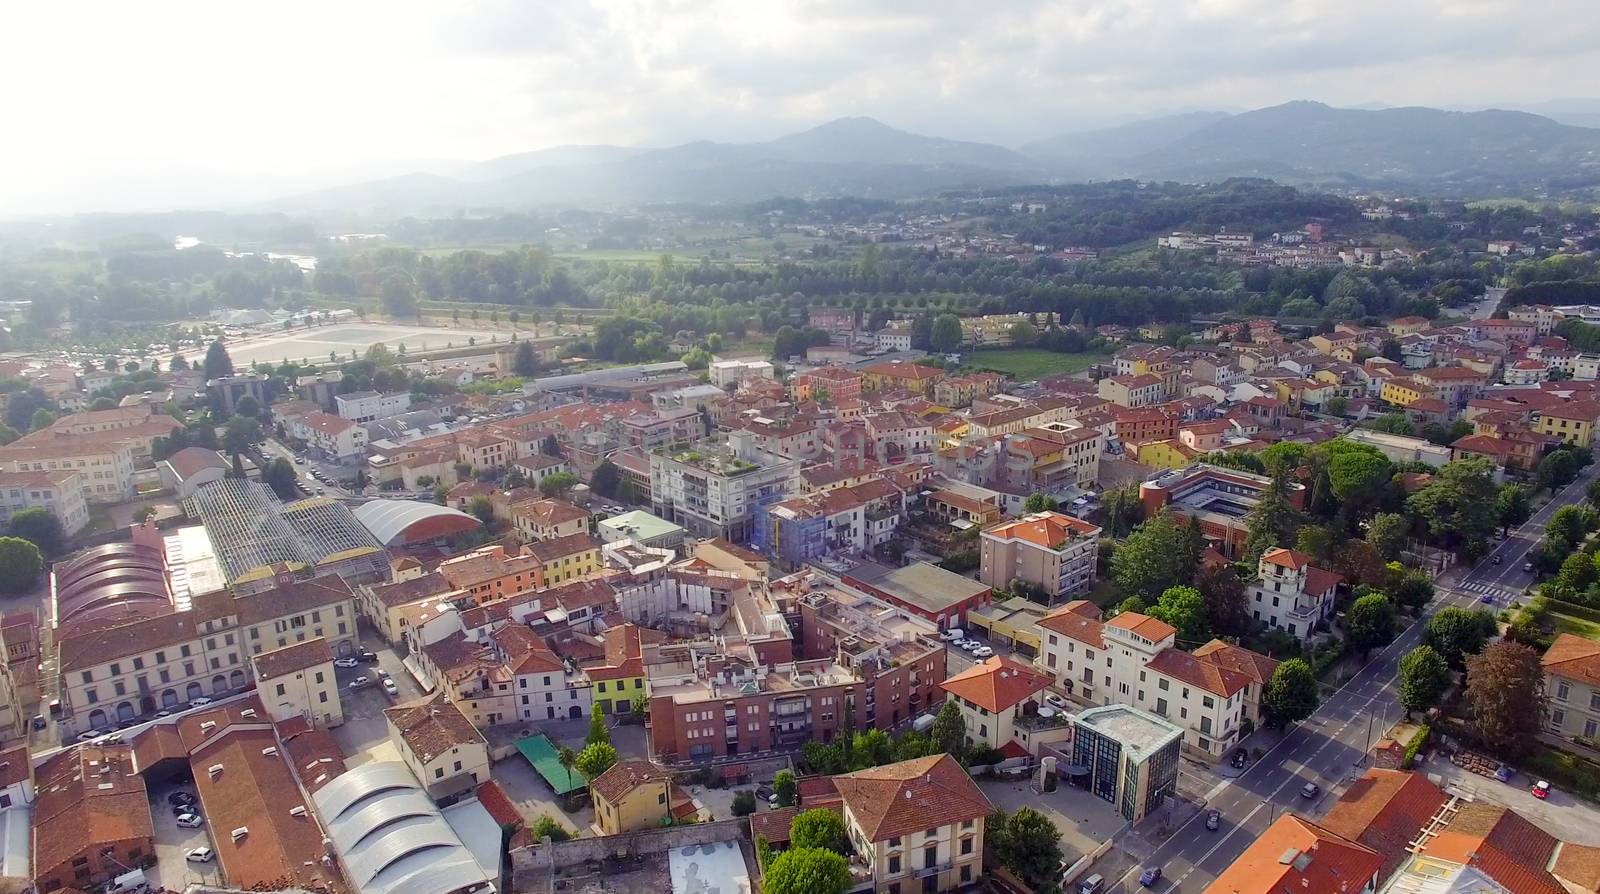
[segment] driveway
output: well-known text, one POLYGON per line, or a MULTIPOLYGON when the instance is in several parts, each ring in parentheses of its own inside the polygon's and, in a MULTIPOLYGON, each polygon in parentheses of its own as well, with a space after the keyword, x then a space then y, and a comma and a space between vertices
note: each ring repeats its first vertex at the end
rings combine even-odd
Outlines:
POLYGON ((1418 772, 1439 776, 1444 787, 1453 787, 1474 799, 1510 808, 1545 830, 1559 833, 1561 837, 1576 844, 1600 847, 1600 809, 1559 789, 1552 789, 1547 800, 1536 799, 1529 791, 1536 779, 1520 772, 1508 783, 1503 783, 1462 769, 1440 754, 1418 766, 1418 772))
POLYGON ((592 808, 587 805, 575 812, 567 813, 548 785, 519 753, 496 763, 491 766, 491 777, 512 801, 529 825, 541 815, 549 815, 575 835, 587 835, 594 818, 592 808))
POLYGON ((352 767, 372 761, 399 759, 390 741, 387 724, 383 712, 387 707, 423 696, 421 689, 405 670, 393 650, 387 646, 373 650, 380 658, 376 664, 363 664, 356 668, 336 668, 345 720, 344 724, 330 731, 352 767), (349 683, 360 675, 375 681, 379 667, 388 672, 400 690, 399 698, 389 698, 378 684, 358 690, 350 690, 349 683))
POLYGON ((183 790, 196 795, 195 786, 188 779, 181 782, 170 782, 149 788, 157 865, 146 873, 153 887, 159 889, 183 890, 192 884, 219 885, 223 883, 219 861, 215 858, 209 863, 194 863, 186 861, 186 855, 195 848, 213 846, 209 834, 209 824, 193 829, 179 827, 167 797, 174 791, 183 790))

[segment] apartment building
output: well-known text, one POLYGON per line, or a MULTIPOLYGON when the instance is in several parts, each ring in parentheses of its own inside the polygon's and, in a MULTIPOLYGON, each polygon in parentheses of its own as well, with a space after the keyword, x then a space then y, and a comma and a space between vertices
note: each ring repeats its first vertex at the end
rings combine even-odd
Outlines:
MULTIPOLYGON (((134 461, 137 445, 115 430, 77 434, 51 434, 47 437, 28 436, 0 448, 0 469, 10 472, 48 472, 72 470, 78 473, 83 501, 92 504, 117 503, 132 499, 134 495, 134 461)), ((50 434, 48 429, 35 435, 50 434)))
POLYGON ((1112 376, 1101 380, 1098 385, 1098 396, 1119 406, 1134 409, 1151 406, 1164 400, 1166 396, 1166 384, 1163 378, 1152 373, 1133 375, 1112 376))
MULTIPOLYGON (((1583 448, 1591 447, 1595 427, 1600 418, 1600 403, 1588 401, 1571 401, 1546 407, 1540 410, 1534 424, 1534 431, 1539 434, 1559 438, 1568 444, 1583 448)), ((4 456, 4 448, 0 448, 0 457, 4 456)))
POLYGON ((842 553, 865 553, 888 541, 904 518, 904 493, 890 481, 880 478, 852 487, 842 487, 819 493, 787 499, 758 507, 751 538, 751 547, 795 567, 811 559, 842 553))
POLYGON ((226 589, 194 596, 191 609, 173 611, 171 604, 139 603, 142 615, 119 623, 113 620, 58 628, 57 659, 63 730, 69 737, 89 729, 101 729, 164 709, 172 709, 195 698, 223 695, 249 687, 249 657, 314 638, 325 638, 339 654, 349 654, 357 648, 355 603, 349 585, 335 574, 306 581, 281 577, 274 588, 238 597, 226 589))
POLYGON ((1024 491, 1052 493, 1074 487, 1091 488, 1099 475, 1099 459, 1104 450, 1105 438, 1100 430, 1073 422, 1057 422, 1026 429, 1021 434, 1006 436, 996 473, 1000 484, 1024 491))
POLYGON ((694 536, 743 542, 750 538, 754 508, 796 492, 798 485, 798 462, 755 449, 752 435, 746 431, 729 434, 727 442, 703 441, 688 449, 655 451, 650 455, 652 514, 682 526, 694 536))
POLYGON ((947 407, 956 408, 969 406, 976 400, 999 393, 1004 380, 998 373, 982 372, 964 376, 943 379, 934 386, 933 399, 938 403, 947 407))
POLYGON ((339 417, 358 423, 364 423, 399 415, 410 410, 411 404, 410 392, 381 393, 369 390, 336 395, 333 400, 336 413, 339 417))
POLYGON ((888 389, 903 389, 924 397, 929 397, 937 383, 944 378, 944 371, 940 368, 896 360, 870 365, 861 369, 863 392, 872 392, 888 389))
POLYGON ((794 385, 795 396, 799 400, 819 400, 823 393, 834 402, 860 399, 862 391, 862 375, 843 366, 829 365, 801 373, 796 377, 794 385))
POLYGON ((1098 607, 1079 599, 1038 620, 1041 648, 1034 665, 1055 677, 1058 686, 1079 702, 1092 705, 1129 704, 1172 721, 1182 727, 1187 746, 1216 760, 1228 752, 1249 728, 1261 724, 1261 696, 1278 662, 1236 646, 1213 640, 1190 653, 1177 648, 1175 628, 1140 613, 1124 613, 1103 623, 1098 607))
POLYGON ((974 884, 983 876, 983 828, 994 808, 963 768, 947 753, 877 767, 829 778, 854 849, 870 868, 872 889, 877 894, 956 891, 974 884))
POLYGON ((520 540, 525 543, 542 540, 549 540, 588 532, 590 525, 590 513, 565 500, 553 499, 519 501, 510 507, 510 519, 520 540))
POLYGON ((1313 566, 1311 557, 1291 549, 1275 548, 1264 553, 1258 563, 1258 577, 1247 589, 1247 604, 1254 619, 1270 626, 1284 629, 1292 636, 1304 638, 1332 617, 1336 588, 1343 578, 1336 573, 1313 566))
POLYGON ((1012 580, 1019 580, 1041 589, 1052 598, 1087 591, 1093 584, 1098 554, 1099 527, 1057 512, 1044 512, 986 529, 981 535, 979 580, 992 587, 1008 589, 1012 580))
POLYGON ((1545 678, 1546 730, 1565 739, 1580 739, 1593 743, 1600 734, 1600 642, 1562 632, 1555 639, 1541 660, 1545 678))
POLYGON ((572 671, 548 646, 544 640, 524 624, 508 623, 493 632, 491 636, 499 657, 510 675, 514 716, 521 720, 574 719, 589 716, 592 710, 592 686, 586 675, 572 671))
POLYGON ((367 443, 366 430, 356 422, 342 417, 320 412, 313 412, 289 418, 285 422, 286 433, 291 437, 305 442, 314 455, 329 462, 348 465, 364 462, 367 443))
POLYGON ((1487 387, 1488 375, 1463 366, 1423 368, 1412 374, 1415 380, 1433 389, 1433 396, 1443 401, 1452 409, 1464 408, 1468 401, 1478 396, 1487 387))
POLYGON ((455 705, 441 693, 409 703, 386 709, 384 713, 392 741, 406 764, 435 800, 469 791, 491 777, 487 742, 455 705))
POLYGON ((69 536, 75 534, 88 524, 89 519, 82 473, 74 470, 57 470, 53 471, 0 472, 0 523, 8 523, 15 514, 26 509, 38 508, 46 510, 58 519, 69 536))
POLYGON ((541 453, 535 453, 530 455, 511 460, 512 472, 520 472, 529 487, 537 487, 549 476, 562 473, 573 473, 571 465, 564 457, 554 456, 541 453))
POLYGON ((946 679, 940 686, 958 706, 965 726, 967 745, 983 744, 995 749, 1017 748, 1018 725, 1037 716, 1045 693, 1054 681, 1050 675, 1002 656, 994 656, 946 679))
POLYGON ((536 559, 535 574, 536 587, 540 589, 554 587, 595 574, 602 569, 601 544, 586 532, 531 542, 524 547, 524 553, 536 559))
POLYGON ((266 651, 252 657, 251 664, 258 695, 268 715, 276 722, 299 718, 324 729, 344 722, 340 690, 333 663, 336 658, 326 639, 318 637, 279 648, 266 651))

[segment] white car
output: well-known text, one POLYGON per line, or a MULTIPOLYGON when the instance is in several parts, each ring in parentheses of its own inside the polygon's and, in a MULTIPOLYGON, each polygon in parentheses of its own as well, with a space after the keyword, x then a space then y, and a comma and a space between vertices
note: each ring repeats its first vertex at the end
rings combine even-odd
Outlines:
POLYGON ((355 668, 360 666, 360 662, 356 658, 350 657, 342 657, 334 660, 335 666, 341 668, 355 668))
POLYGON ((214 851, 208 847, 201 846, 191 850, 186 856, 186 860, 190 862, 201 863, 206 863, 210 862, 214 859, 215 855, 214 851))
POLYGON ((994 650, 988 646, 980 645, 980 646, 972 650, 972 656, 979 658, 986 658, 991 656, 994 654, 994 650))
POLYGON ((975 640, 965 640, 960 643, 960 647, 965 651, 972 652, 983 646, 980 642, 975 640))
POLYGON ((360 690, 372 685, 372 680, 368 677, 364 675, 355 678, 348 683, 348 688, 352 690, 360 690))
POLYGON ((392 697, 398 697, 400 693, 397 684, 391 679, 385 678, 382 682, 382 687, 385 693, 392 697))
POLYGON ((186 828, 197 828, 203 826, 203 819, 199 815, 191 813, 180 814, 176 819, 176 823, 179 827, 186 828))
POLYGON ((207 706, 213 703, 212 699, 208 697, 199 697, 189 701, 189 708, 198 708, 207 706))
POLYGON ((1068 704, 1065 698, 1060 695, 1053 693, 1046 694, 1045 700, 1048 704, 1056 708, 1063 709, 1067 708, 1068 704))

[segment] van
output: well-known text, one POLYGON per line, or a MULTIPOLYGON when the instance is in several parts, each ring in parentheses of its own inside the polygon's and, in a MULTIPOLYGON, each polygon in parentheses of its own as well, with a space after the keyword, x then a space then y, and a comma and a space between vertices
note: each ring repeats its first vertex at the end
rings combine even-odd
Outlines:
POLYGON ((114 878, 106 889, 106 894, 149 894, 153 890, 142 869, 135 869, 114 878))
POLYGON ((1099 894, 1103 889, 1105 880, 1101 874, 1095 873, 1080 883, 1077 890, 1079 894, 1099 894))

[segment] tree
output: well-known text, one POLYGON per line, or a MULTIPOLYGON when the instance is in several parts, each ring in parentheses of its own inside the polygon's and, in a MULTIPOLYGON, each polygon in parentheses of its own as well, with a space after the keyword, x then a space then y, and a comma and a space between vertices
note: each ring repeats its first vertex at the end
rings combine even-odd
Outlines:
POLYGON ((261 408, 259 403, 253 395, 246 394, 239 399, 235 406, 235 415, 254 418, 259 415, 261 408))
POLYGON ((538 361, 531 342, 523 341, 518 346, 515 352, 512 366, 512 370, 516 375, 525 377, 535 375, 538 371, 538 361))
POLYGON ((601 742, 587 745, 575 758, 575 767, 590 780, 596 779, 617 763, 619 755, 615 747, 608 743, 601 742))
POLYGON ((961 346, 962 339, 962 332, 959 318, 952 314, 940 314, 934 321, 930 336, 932 349, 939 353, 951 353, 961 346))
POLYGON ((174 354, 171 358, 169 362, 168 368, 170 372, 186 371, 190 369, 190 363, 182 354, 174 354))
POLYGON ((50 427, 57 418, 56 414, 47 409, 41 407, 34 412, 30 420, 29 427, 31 431, 39 431, 50 427))
POLYGON ((1111 556, 1112 575, 1125 593, 1152 598, 1181 581, 1184 561, 1183 545, 1184 538, 1168 512, 1163 511, 1145 522, 1132 532, 1111 556))
POLYGON ((1397 435, 1410 436, 1414 435, 1414 428, 1412 424, 1403 413, 1389 413, 1381 416, 1373 422, 1372 428, 1378 431, 1397 435))
POLYGON ((1030 495, 1026 500, 1024 506, 1025 511, 1029 513, 1039 513, 1056 510, 1058 506, 1057 501, 1047 494, 1037 492, 1030 495))
POLYGON ((608 459, 602 461, 591 476, 590 487, 593 492, 603 497, 614 498, 621 483, 620 470, 608 459))
POLYGON ((797 783, 792 770, 784 769, 778 771, 774 778, 773 785, 773 791, 777 798, 779 808, 791 806, 797 803, 797 783))
POLYGON ((288 460, 282 457, 277 457, 267 468, 264 475, 264 481, 281 500, 290 500, 298 495, 298 476, 294 467, 288 460))
POLYGON ((385 314, 393 318, 409 317, 418 313, 419 309, 416 297, 415 286, 411 278, 403 273, 396 272, 385 279, 380 290, 380 306, 385 314))
POLYGON ((53 558, 64 553, 67 548, 67 535, 61 522, 54 514, 41 507, 31 507, 19 511, 12 516, 7 532, 10 536, 24 539, 34 544, 45 558, 53 558))
POLYGON ((757 808, 757 801, 753 791, 746 789, 736 793, 732 801, 731 810, 734 815, 740 817, 747 816, 754 813, 757 808))
MULTIPOLYGON (((1334 495, 1343 502, 1361 505, 1369 505, 1381 496, 1393 477, 1393 467, 1387 457, 1364 445, 1358 445, 1361 449, 1344 446, 1334 448, 1327 467, 1329 479, 1334 495)), ((1350 441, 1327 442, 1325 449, 1333 444, 1349 445, 1350 441)))
POLYGON ((44 570, 44 562, 38 547, 28 540, 12 536, 2 536, 0 540, 0 593, 21 593, 31 590, 44 570))
POLYGON ((569 840, 572 834, 555 819, 547 814, 542 814, 528 827, 534 841, 541 841, 547 837, 553 842, 569 840))
POLYGON ((1288 502, 1288 487, 1287 472, 1281 470, 1270 478, 1270 482, 1262 491, 1255 508, 1250 515, 1248 531, 1241 560, 1250 565, 1254 565, 1266 551, 1293 541, 1300 522, 1299 515, 1288 502))
POLYGON ((856 732, 851 746, 851 769, 856 770, 890 763, 893 759, 894 743, 882 729, 873 729, 856 732))
POLYGON ((1582 593, 1600 579, 1593 557, 1580 551, 1570 553, 1562 563, 1555 579, 1554 585, 1562 594, 1564 598, 1571 599, 1582 593))
POLYGON ((1198 645, 1207 638, 1208 630, 1203 597, 1196 588, 1188 586, 1175 586, 1167 589, 1162 593, 1156 605, 1150 607, 1148 614, 1173 626, 1177 631, 1177 639, 1182 643, 1198 645))
POLYGON ((1315 711, 1319 703, 1317 682, 1309 664, 1302 659, 1294 658, 1283 662, 1276 668, 1263 693, 1262 708, 1266 725, 1273 727, 1281 727, 1304 720, 1315 711))
POLYGON ((558 761, 563 768, 567 771, 567 781, 570 787, 573 781, 572 772, 576 765, 577 755, 570 747, 564 746, 558 747, 558 761))
POLYGON ((1540 486, 1551 488, 1563 486, 1575 479, 1581 470, 1581 463, 1575 452, 1567 449, 1557 449, 1546 455, 1539 465, 1537 471, 1537 479, 1540 486))
POLYGON ((1586 490, 1586 494, 1588 502, 1600 508, 1600 477, 1588 483, 1586 490))
POLYGON ((591 745, 598 743, 611 744, 611 737, 602 712, 596 711, 591 714, 591 720, 585 743, 591 745))
POLYGON ((1396 614, 1394 606, 1384 593, 1373 592, 1356 599, 1345 615, 1343 626, 1350 643, 1364 653, 1375 647, 1383 646, 1392 641, 1396 633, 1396 614))
POLYGON ((1519 526, 1528 521, 1532 514, 1531 496, 1527 487, 1521 484, 1509 483, 1500 487, 1496 495, 1496 515, 1499 526, 1507 529, 1519 526))
POLYGON ((1195 576, 1194 584, 1201 594, 1204 605, 1204 614, 1213 631, 1218 634, 1238 636, 1248 632, 1250 624, 1246 584, 1231 565, 1214 565, 1201 568, 1195 576))
POLYGON ((468 511, 486 525, 490 525, 494 520, 494 506, 487 496, 479 495, 471 498, 468 505, 468 511))
POLYGON ((1142 614, 1148 611, 1149 606, 1144 599, 1136 595, 1126 597, 1116 605, 1113 616, 1118 614, 1135 613, 1142 614))
POLYGON ((1407 498, 1407 509, 1426 523, 1431 534, 1451 546, 1482 545, 1497 525, 1495 499, 1498 489, 1493 479, 1494 469, 1486 458, 1471 458, 1447 463, 1427 486, 1407 498))
POLYGON ((1439 704, 1451 682, 1451 673, 1447 662, 1431 646, 1421 645, 1404 655, 1399 664, 1399 680, 1401 703, 1408 714, 1424 711, 1439 704))
POLYGON ((1396 562, 1389 564, 1387 569, 1388 575, 1387 590, 1393 597, 1396 604, 1413 612, 1417 612, 1424 608, 1433 600, 1435 593, 1435 585, 1428 573, 1419 569, 1408 569, 1396 562))
POLYGON ((1060 832, 1048 818, 1033 808, 1025 806, 1008 815, 1001 810, 991 815, 986 823, 986 841, 1001 864, 1030 884, 1037 886, 1049 881, 1059 870, 1062 859, 1060 844, 1060 832))
POLYGON ((244 416, 236 416, 229 420, 224 428, 223 447, 229 453, 241 453, 246 451, 265 436, 257 419, 244 416))
POLYGON ((818 848, 844 853, 849 847, 849 835, 840 814, 828 808, 818 808, 800 812, 791 820, 790 833, 791 847, 818 848))
POLYGON ((1452 667, 1459 668, 1464 666, 1466 656, 1479 652, 1497 629, 1494 615, 1486 611, 1466 609, 1448 605, 1436 613, 1428 620, 1423 632, 1422 641, 1436 651, 1452 667))
POLYGON ((1325 412, 1332 415, 1339 416, 1343 416, 1348 410, 1348 399, 1342 396, 1334 396, 1328 400, 1325 406, 1325 412))
POLYGON ((1326 526, 1308 524, 1301 527, 1297 533, 1295 549, 1300 552, 1308 554, 1320 565, 1329 562, 1335 543, 1335 533, 1326 526))
POLYGON ((102 411, 116 408, 118 402, 108 397, 99 397, 92 401, 88 406, 88 410, 93 411, 102 411))
POLYGON ((202 367, 206 380, 210 380, 234 375, 234 365, 221 339, 217 339, 210 344, 202 363, 202 367))
POLYGON ((852 880, 846 858, 838 853, 822 849, 791 847, 772 860, 761 883, 762 894, 842 894, 852 886, 852 880))
POLYGON ((1375 548, 1383 561, 1390 561, 1398 558, 1403 550, 1409 538, 1409 522, 1404 515, 1396 513, 1378 513, 1368 520, 1365 541, 1375 548))
POLYGON ((955 701, 946 701, 939 711, 929 730, 929 736, 933 745, 938 751, 949 753, 959 759, 965 750, 966 731, 965 722, 955 701))
POLYGON ((1543 678, 1539 653, 1528 645, 1502 640, 1489 645, 1467 661, 1467 679, 1465 692, 1476 731, 1491 751, 1510 757, 1521 757, 1533 748, 1544 725, 1545 712, 1543 678))
POLYGON ((548 497, 563 496, 579 483, 577 476, 570 472, 556 472, 545 477, 540 483, 539 488, 542 494, 548 497))
POLYGON ((1546 526, 1545 535, 1548 541, 1570 549, 1583 540, 1588 531, 1589 523, 1585 510, 1574 504, 1557 509, 1546 526))

